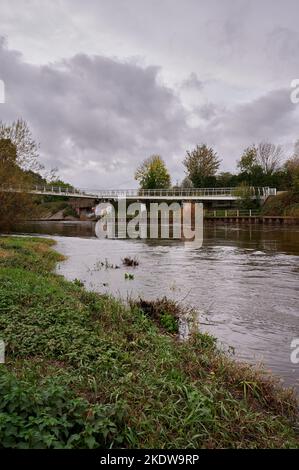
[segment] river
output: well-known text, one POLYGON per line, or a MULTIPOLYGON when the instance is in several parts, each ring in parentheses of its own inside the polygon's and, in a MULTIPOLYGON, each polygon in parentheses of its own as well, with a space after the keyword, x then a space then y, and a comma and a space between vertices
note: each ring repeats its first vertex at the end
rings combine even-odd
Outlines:
POLYGON ((293 386, 299 391, 299 364, 292 364, 290 357, 292 340, 299 337, 299 227, 210 225, 204 228, 204 243, 201 249, 186 248, 181 241, 143 240, 98 240, 94 234, 94 224, 90 222, 33 222, 19 225, 17 231, 23 233, 47 234, 56 240, 58 250, 68 256, 67 260, 59 264, 57 272, 72 280, 76 278, 82 280, 87 288, 104 293, 111 293, 125 299, 139 296, 149 299, 165 296, 195 307, 199 313, 200 328, 215 335, 225 347, 232 346, 236 359, 257 363, 262 363, 282 379, 286 385, 293 386), (121 259, 126 256, 137 257, 140 265, 135 268, 123 267, 121 259), (125 279, 125 272, 134 273, 134 280, 125 279), (119 266, 119 269, 111 268, 111 264, 119 266))

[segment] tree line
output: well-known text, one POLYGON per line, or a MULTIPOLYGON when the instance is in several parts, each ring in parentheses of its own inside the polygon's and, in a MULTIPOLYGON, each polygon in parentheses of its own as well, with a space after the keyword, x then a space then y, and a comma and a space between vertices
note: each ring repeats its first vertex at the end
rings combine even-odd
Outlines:
MULTIPOLYGON (((183 163, 186 175, 182 182, 173 186, 171 182, 171 177, 163 158, 159 155, 153 155, 142 162, 135 172, 135 178, 143 189, 195 188, 206 187, 233 187, 240 188, 245 201, 246 188, 253 186, 266 186, 275 187, 280 190, 292 190, 299 193, 299 141, 296 142, 293 154, 286 160, 281 146, 266 142, 246 148, 237 163, 237 169, 236 173, 224 172, 219 172, 221 161, 214 149, 206 144, 197 145, 193 150, 187 151, 183 163)), ((0 121, 0 229, 8 227, 16 221, 34 213, 35 202, 34 198, 24 191, 14 193, 4 190, 8 186, 24 188, 28 186, 50 184, 70 187, 72 186, 60 180, 52 170, 47 176, 45 170, 39 162, 38 145, 35 141, 27 124, 24 120, 20 119, 9 125, 0 121), (46 176, 41 176, 42 172, 46 176)))
POLYGON ((270 187, 275 187, 279 190, 294 190, 299 191, 299 141, 297 141, 292 155, 286 160, 282 146, 267 142, 262 142, 257 145, 253 145, 245 149, 237 163, 237 169, 236 173, 226 172, 219 172, 221 161, 214 149, 206 144, 197 145, 192 151, 187 151, 183 163, 186 176, 180 184, 172 186, 171 177, 164 160, 160 155, 153 155, 142 162, 135 172, 135 178, 143 189, 195 188, 210 187, 237 187, 241 186, 270 187))

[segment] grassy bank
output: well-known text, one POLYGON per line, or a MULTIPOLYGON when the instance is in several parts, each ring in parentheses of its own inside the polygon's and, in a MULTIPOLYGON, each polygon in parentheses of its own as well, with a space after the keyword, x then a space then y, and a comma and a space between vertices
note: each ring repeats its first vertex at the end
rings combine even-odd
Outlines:
POLYGON ((56 215, 60 218, 66 218, 70 216, 73 218, 78 218, 78 217, 75 211, 68 201, 61 200, 57 199, 59 200, 53 201, 44 202, 37 200, 34 206, 33 219, 49 219, 56 215))
POLYGON ((298 442, 293 428, 296 418, 296 402, 291 392, 281 389, 248 366, 237 364, 219 351, 213 338, 197 332, 189 341, 181 342, 167 331, 168 324, 174 332, 173 322, 169 321, 170 312, 161 312, 152 318, 142 304, 127 307, 110 297, 88 292, 77 282, 69 282, 51 272, 62 256, 52 249, 53 241, 36 238, 1 237, 0 242, 0 337, 6 341, 6 363, 0 366, 0 446, 5 447, 159 447, 163 448, 186 447, 298 447, 298 442))
POLYGON ((263 207, 262 214, 266 216, 284 216, 299 217, 299 193, 288 191, 290 192, 284 192, 278 195, 269 197, 264 206, 263 207))

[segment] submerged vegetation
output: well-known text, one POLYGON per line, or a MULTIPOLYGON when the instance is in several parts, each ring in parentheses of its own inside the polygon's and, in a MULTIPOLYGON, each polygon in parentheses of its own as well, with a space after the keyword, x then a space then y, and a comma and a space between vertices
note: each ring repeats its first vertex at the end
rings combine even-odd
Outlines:
POLYGON ((134 274, 128 273, 126 272, 124 275, 125 279, 128 280, 134 280, 135 277, 134 274))
POLYGON ((274 380, 249 366, 236 363, 218 349, 215 338, 199 332, 192 334, 188 341, 180 341, 176 334, 178 330, 178 313, 167 299, 154 303, 142 301, 127 306, 109 296, 86 291, 79 281, 70 282, 53 272, 56 263, 63 260, 62 256, 52 249, 53 241, 48 239, 17 237, 0 237, 0 337, 6 343, 6 363, 0 365, 0 446, 24 448, 86 448, 109 447, 204 448, 227 447, 253 448, 270 447, 298 447, 298 439, 294 430, 297 417, 297 404, 292 391, 280 388, 274 380))
POLYGON ((122 259, 123 266, 124 265, 130 267, 134 267, 139 266, 139 262, 137 258, 135 257, 133 258, 128 256, 122 259))

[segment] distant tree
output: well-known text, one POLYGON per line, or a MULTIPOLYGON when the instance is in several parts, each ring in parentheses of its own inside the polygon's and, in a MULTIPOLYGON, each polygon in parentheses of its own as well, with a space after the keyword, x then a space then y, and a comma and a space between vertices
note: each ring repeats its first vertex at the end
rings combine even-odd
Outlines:
POLYGON ((227 188, 229 187, 233 187, 235 186, 237 182, 236 175, 233 174, 229 172, 221 172, 217 177, 217 187, 227 188))
POLYGON ((53 186, 62 188, 63 189, 74 189, 74 186, 69 183, 67 183, 61 179, 59 177, 58 179, 54 180, 47 184, 49 185, 49 184, 53 186))
POLYGON ((241 173, 253 174, 255 170, 255 169, 258 165, 257 158, 257 150, 254 144, 253 146, 249 147, 246 148, 243 153, 240 160, 237 163, 237 167, 240 169, 241 173))
POLYGON ((30 180, 32 186, 44 186, 48 184, 46 178, 45 178, 39 174, 39 173, 32 170, 25 170, 24 173, 28 176, 28 180, 30 180))
POLYGON ((265 177, 265 173, 262 167, 258 161, 258 154, 257 147, 254 145, 246 148, 243 153, 240 159, 237 163, 237 167, 240 171, 238 177, 239 183, 245 183, 252 186, 258 186, 264 184, 265 177))
POLYGON ((182 181, 181 183, 181 187, 184 189, 189 189, 193 188, 193 184, 191 180, 187 175, 182 181))
POLYGON ((139 182, 141 189, 168 189, 171 184, 171 178, 164 161, 159 155, 152 155, 152 156, 143 161, 141 165, 137 169, 135 173, 135 179, 139 182))
POLYGON ((256 156, 257 164, 262 168, 264 172, 267 176, 279 171, 284 154, 283 148, 279 145, 275 145, 271 143, 267 142, 262 142, 257 145, 256 151, 256 156))
POLYGON ((10 125, 8 125, 0 121, 0 139, 8 140, 15 146, 16 152, 16 162, 18 166, 24 170, 38 171, 42 169, 42 165, 38 162, 38 144, 34 140, 31 132, 26 121, 19 119, 15 121, 10 125))
POLYGON ((238 177, 239 182, 243 182, 252 186, 272 186, 280 188, 284 187, 284 179, 281 166, 281 162, 283 155, 283 150, 281 146, 276 146, 272 143, 262 142, 256 146, 254 145, 245 149, 240 160, 237 162, 237 166, 240 171, 238 177))
POLYGON ((217 154, 212 148, 207 146, 205 143, 201 145, 197 145, 195 149, 190 152, 188 151, 183 163, 186 168, 186 172, 189 179, 191 180, 194 187, 202 187, 209 186, 215 183, 216 179, 215 176, 220 164, 217 154))
POLYGON ((47 186, 59 187, 65 189, 74 189, 74 186, 69 183, 68 183, 61 179, 61 178, 58 173, 58 168, 53 168, 45 175, 46 183, 49 185, 47 186))

